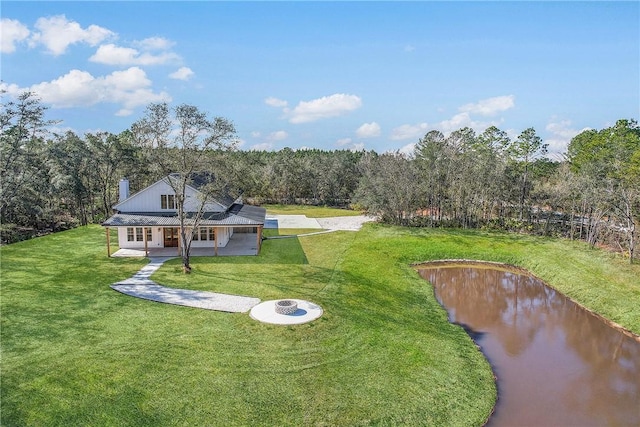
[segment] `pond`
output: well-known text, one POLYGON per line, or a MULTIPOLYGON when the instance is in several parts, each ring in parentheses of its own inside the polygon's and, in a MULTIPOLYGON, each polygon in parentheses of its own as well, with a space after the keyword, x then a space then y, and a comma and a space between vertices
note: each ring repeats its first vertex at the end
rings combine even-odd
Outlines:
POLYGON ((436 297, 449 314, 450 321, 464 327, 478 345, 491 364, 497 379, 498 399, 494 414, 489 418, 488 426, 567 426, 640 425, 640 340, 631 334, 614 327, 576 304, 535 277, 495 266, 473 265, 424 264, 417 267, 421 276, 433 285, 436 297))

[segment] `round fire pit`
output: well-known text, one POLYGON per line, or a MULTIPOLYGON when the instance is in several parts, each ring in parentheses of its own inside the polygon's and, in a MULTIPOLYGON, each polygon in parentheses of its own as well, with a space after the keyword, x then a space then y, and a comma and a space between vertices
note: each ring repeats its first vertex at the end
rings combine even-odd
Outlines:
POLYGON ((296 312, 298 308, 297 302, 292 300, 280 300, 275 302, 275 309, 276 313, 284 315, 290 315, 296 312))
POLYGON ((273 300, 265 301, 254 306, 250 312, 250 316, 254 319, 261 322, 280 325, 296 325, 310 322, 317 319, 323 314, 323 310, 320 306, 308 301, 297 299, 289 299, 287 300, 273 300))

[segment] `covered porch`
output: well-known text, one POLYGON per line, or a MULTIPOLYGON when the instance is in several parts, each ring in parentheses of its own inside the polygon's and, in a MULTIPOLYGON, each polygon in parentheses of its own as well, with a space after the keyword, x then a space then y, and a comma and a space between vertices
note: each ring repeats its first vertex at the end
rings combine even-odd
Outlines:
POLYGON ((173 257, 180 256, 182 242, 180 228, 182 223, 191 241, 190 248, 190 256, 231 256, 256 255, 260 252, 266 212, 264 208, 238 204, 234 204, 224 212, 205 212, 197 222, 190 214, 180 221, 175 212, 160 213, 117 213, 102 223, 106 233, 107 255, 119 257, 128 256, 155 256, 160 257, 169 256, 173 257), (111 251, 111 232, 113 228, 117 230, 117 250, 111 251))
MULTIPOLYGON (((260 249, 262 236, 261 227, 259 233, 233 233, 228 242, 224 247, 192 247, 190 251, 190 256, 247 256, 258 255, 260 249)), ((180 247, 148 247, 146 248, 122 248, 109 255, 113 257, 180 257, 180 247)))

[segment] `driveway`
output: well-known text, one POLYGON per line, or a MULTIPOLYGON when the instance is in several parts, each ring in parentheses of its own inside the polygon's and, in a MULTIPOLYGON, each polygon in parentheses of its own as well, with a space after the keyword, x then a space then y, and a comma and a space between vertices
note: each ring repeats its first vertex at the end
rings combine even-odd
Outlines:
POLYGON ((358 231, 365 222, 375 221, 374 217, 362 215, 358 216, 345 216, 325 218, 309 218, 304 215, 271 215, 266 219, 265 228, 273 228, 314 229, 337 230, 358 231))

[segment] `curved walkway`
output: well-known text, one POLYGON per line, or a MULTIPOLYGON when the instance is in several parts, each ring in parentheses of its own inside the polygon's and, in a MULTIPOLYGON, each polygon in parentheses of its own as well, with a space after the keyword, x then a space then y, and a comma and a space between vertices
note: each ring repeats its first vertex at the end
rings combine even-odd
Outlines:
MULTIPOLYGON (((159 284, 151 280, 150 276, 158 270, 164 262, 175 257, 151 257, 150 262, 131 277, 122 281, 112 284, 111 288, 126 295, 158 302, 218 311, 246 313, 262 301, 258 298, 218 293, 171 288, 159 284)), ((300 215, 283 215, 275 217, 272 221, 276 227, 285 225, 292 228, 316 228, 325 230, 305 234, 308 235, 319 234, 341 230, 348 230, 355 231, 359 230, 364 222, 373 221, 374 218, 365 216, 340 217, 315 219, 300 215)), ((308 305, 306 312, 311 311, 309 321, 319 317, 322 313, 322 309, 314 304, 304 301, 299 301, 308 305)), ((297 316, 299 321, 292 321, 287 315, 285 319, 273 319, 265 320, 258 317, 257 320, 280 324, 291 324, 300 323, 300 319, 307 316, 297 316)), ((297 236, 275 236, 271 238, 284 238, 297 236)))
POLYGON ((173 258, 169 257, 150 258, 150 262, 130 278, 113 284, 111 288, 126 295, 158 302, 226 312, 247 312, 254 306, 260 303, 260 299, 256 298, 203 291, 197 291, 165 287, 150 280, 150 276, 166 261, 173 258))

